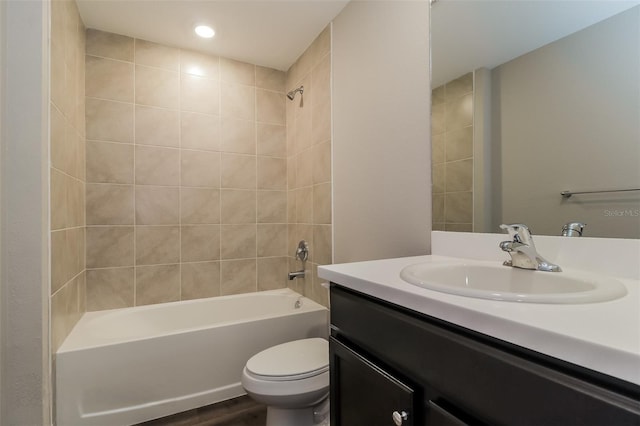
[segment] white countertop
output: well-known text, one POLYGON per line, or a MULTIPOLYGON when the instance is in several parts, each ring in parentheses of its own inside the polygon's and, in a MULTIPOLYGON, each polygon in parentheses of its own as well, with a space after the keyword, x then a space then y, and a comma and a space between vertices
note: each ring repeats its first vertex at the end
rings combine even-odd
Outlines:
MULTIPOLYGON (((506 302, 472 298, 433 291, 409 284, 401 279, 399 274, 404 267, 415 263, 449 261, 456 258, 434 255, 339 264, 318 267, 318 275, 323 279, 337 283, 343 286, 442 320, 560 359, 633 383, 640 385, 640 283, 638 279, 615 277, 627 287, 628 294, 620 299, 597 303, 556 305, 548 304, 506 302)), ((457 260, 467 263, 496 264, 497 260, 471 260, 466 258, 457 260)), ((562 265, 568 273, 572 269, 562 265)))

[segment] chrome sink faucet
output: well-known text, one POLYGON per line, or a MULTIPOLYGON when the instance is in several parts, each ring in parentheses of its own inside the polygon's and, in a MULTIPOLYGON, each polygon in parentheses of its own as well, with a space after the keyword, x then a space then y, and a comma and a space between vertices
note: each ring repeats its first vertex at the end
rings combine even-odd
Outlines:
POLYGON ((562 272, 561 268, 557 265, 550 262, 545 259, 537 252, 532 236, 528 227, 523 224, 503 224, 499 227, 508 232, 511 239, 510 241, 504 241, 499 244, 500 248, 511 256, 511 260, 505 261, 503 265, 526 269, 553 272, 562 272))

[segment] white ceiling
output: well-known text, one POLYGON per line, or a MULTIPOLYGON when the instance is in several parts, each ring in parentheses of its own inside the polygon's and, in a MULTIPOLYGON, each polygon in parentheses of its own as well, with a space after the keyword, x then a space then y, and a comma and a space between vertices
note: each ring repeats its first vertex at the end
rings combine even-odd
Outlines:
POLYGON ((432 5, 431 25, 432 39, 432 87, 436 87, 475 69, 482 67, 492 68, 528 52, 564 37, 639 4, 638 0, 439 0, 432 5))
POLYGON ((345 7, 349 0, 77 0, 79 11, 86 27, 124 35, 182 48, 192 49, 286 71, 334 17, 345 7), (200 22, 212 26, 217 33, 213 39, 201 39, 194 34, 193 29, 200 22))

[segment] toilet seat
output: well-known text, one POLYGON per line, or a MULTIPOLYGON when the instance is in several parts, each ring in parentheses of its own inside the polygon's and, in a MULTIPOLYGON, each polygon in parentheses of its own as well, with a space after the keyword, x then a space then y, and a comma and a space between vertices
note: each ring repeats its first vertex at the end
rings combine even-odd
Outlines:
POLYGON ((329 370, 328 340, 320 338, 310 338, 289 342, 271 347, 255 355, 246 362, 245 373, 259 380, 272 381, 292 381, 305 379, 320 375, 329 370))

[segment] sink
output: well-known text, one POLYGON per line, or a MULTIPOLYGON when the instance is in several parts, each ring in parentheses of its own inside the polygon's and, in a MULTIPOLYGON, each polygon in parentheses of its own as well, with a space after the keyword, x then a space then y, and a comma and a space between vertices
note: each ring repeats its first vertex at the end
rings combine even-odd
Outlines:
POLYGON ((453 263, 443 264, 427 262, 408 266, 400 272, 400 277, 408 283, 431 290, 463 296, 504 301, 557 304, 571 304, 601 302, 619 298, 627 294, 625 286, 616 279, 590 274, 574 272, 546 272, 514 268, 500 265, 483 265, 471 263, 453 263))

